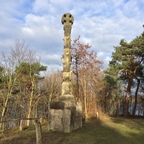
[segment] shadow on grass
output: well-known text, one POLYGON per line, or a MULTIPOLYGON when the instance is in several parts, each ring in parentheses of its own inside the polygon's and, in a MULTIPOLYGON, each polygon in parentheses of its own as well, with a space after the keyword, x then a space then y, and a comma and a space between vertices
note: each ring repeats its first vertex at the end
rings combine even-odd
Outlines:
MULTIPOLYGON (((92 119, 85 123, 82 129, 76 130, 68 134, 66 134, 58 132, 48 132, 45 125, 43 128, 43 144, 143 144, 144 142, 144 136, 143 138, 144 132, 142 134, 141 131, 144 131, 144 129, 142 129, 139 131, 136 129, 139 127, 134 128, 133 128, 132 132, 130 131, 131 127, 128 127, 135 123, 136 122, 132 122, 132 123, 128 125, 129 121, 122 119, 112 118, 111 118, 104 120, 100 120, 92 119), (121 124, 120 121, 123 121, 121 124), (123 129, 123 128, 127 128, 128 129, 123 129), (122 127, 122 124, 123 125, 125 126, 122 127)), ((35 133, 32 134, 34 135, 29 136, 30 131, 25 130, 27 131, 21 133, 20 136, 10 140, 6 142, 7 141, 0 141, 0 144, 35 144, 35 133), (27 135, 25 134, 26 132, 27 134, 27 135)), ((140 120, 136 121, 138 125, 139 126, 138 121, 140 120)))

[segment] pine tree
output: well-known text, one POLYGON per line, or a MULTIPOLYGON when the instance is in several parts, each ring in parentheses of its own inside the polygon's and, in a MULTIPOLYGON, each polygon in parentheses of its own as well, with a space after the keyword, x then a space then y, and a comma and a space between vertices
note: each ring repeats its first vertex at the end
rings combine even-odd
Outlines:
POLYGON ((129 113, 129 105, 131 94, 131 90, 134 78, 138 77, 138 75, 142 75, 143 71, 142 71, 144 67, 143 68, 144 58, 144 32, 143 34, 137 37, 129 43, 127 42, 123 39, 120 42, 120 46, 118 46, 114 47, 115 51, 115 52, 112 53, 112 59, 110 62, 107 72, 112 75, 118 77, 118 79, 122 80, 127 82, 127 84, 125 92, 126 92, 125 101, 124 116, 127 117, 129 113))

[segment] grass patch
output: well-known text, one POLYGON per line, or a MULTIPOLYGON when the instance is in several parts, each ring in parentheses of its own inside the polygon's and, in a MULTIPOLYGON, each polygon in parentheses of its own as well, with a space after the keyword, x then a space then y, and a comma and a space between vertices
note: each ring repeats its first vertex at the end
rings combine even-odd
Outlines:
MULTIPOLYGON (((111 117, 104 117, 99 120, 95 119, 88 120, 84 125, 83 128, 72 132, 70 134, 66 134, 58 132, 48 132, 47 129, 47 125, 43 125, 42 127, 43 131, 43 144, 94 144, 143 144, 144 142, 144 119, 128 119, 117 117, 119 118, 111 117)), ((33 128, 29 128, 22 131, 23 132, 18 132, 18 130, 6 132, 5 131, 4 135, 0 134, 0 144, 35 144, 35 133, 34 126, 33 128)))

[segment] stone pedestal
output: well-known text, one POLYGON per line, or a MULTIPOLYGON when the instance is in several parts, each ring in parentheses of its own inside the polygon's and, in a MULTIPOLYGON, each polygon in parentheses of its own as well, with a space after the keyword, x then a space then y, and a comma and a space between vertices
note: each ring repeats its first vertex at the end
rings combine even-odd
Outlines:
POLYGON ((69 133, 74 130, 78 129, 82 127, 82 106, 80 102, 78 103, 76 104, 78 105, 72 106, 71 103, 63 102, 65 103, 61 102, 56 102, 55 104, 53 103, 49 113, 49 130, 56 131, 64 132, 65 133, 69 133))

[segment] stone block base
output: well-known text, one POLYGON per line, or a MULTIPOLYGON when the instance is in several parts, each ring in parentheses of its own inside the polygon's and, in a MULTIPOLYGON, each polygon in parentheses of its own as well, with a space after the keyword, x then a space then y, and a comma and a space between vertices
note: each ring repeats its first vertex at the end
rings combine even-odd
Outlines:
POLYGON ((49 130, 56 131, 64 132, 65 133, 69 133, 74 130, 78 129, 82 127, 82 106, 80 102, 75 106, 70 108, 69 106, 69 108, 55 109, 50 109, 49 116, 49 130))

